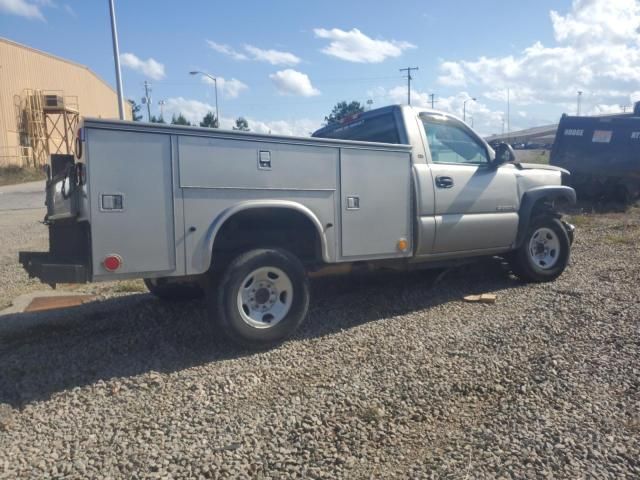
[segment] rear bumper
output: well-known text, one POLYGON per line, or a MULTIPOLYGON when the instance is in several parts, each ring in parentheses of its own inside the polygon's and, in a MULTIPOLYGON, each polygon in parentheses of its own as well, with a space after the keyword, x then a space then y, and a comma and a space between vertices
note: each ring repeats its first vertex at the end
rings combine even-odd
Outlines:
POLYGON ((19 253, 19 261, 31 277, 35 277, 48 284, 67 283, 85 283, 91 281, 90 227, 87 222, 77 222, 73 219, 68 220, 61 220, 49 223, 49 252, 30 252, 24 251, 19 253))
POLYGON ((49 252, 19 252, 19 261, 28 273, 30 277, 35 277, 48 284, 67 283, 85 283, 90 280, 88 268, 84 265, 73 261, 59 258, 49 252))

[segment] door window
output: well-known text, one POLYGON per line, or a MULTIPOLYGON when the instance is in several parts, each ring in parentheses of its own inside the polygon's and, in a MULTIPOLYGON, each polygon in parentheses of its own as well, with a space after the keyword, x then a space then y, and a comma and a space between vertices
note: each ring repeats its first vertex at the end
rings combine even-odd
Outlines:
POLYGON ((486 148, 479 140, 474 138, 461 127, 447 121, 438 120, 427 117, 421 117, 423 123, 427 138, 431 154, 432 161, 436 163, 459 164, 481 165, 489 162, 486 148))

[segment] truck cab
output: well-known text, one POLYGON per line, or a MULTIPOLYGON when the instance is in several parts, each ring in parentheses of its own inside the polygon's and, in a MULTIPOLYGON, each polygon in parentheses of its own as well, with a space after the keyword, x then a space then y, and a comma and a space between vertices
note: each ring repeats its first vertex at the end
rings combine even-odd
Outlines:
POLYGON ((516 162, 512 151, 505 144, 498 153, 482 138, 466 124, 454 116, 446 113, 427 109, 396 105, 374 110, 350 117, 342 123, 326 126, 313 133, 314 137, 410 144, 412 149, 412 165, 416 204, 417 243, 414 253, 418 260, 481 255, 500 253, 515 247, 521 230, 521 208, 527 191, 541 187, 548 193, 555 191, 559 198, 571 203, 575 200, 575 193, 561 185, 563 170, 544 167, 524 166, 516 162))

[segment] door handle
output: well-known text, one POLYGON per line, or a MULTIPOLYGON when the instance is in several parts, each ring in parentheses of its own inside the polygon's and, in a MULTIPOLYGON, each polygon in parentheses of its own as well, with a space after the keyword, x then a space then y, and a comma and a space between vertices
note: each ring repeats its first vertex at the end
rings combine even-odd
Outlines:
POLYGON ((435 182, 437 187, 440 188, 448 189, 453 187, 454 186, 454 182, 452 177, 446 176, 437 176, 435 182))
POLYGON ((357 196, 348 196, 347 198, 347 202, 346 209, 349 210, 358 210, 360 207, 360 198, 357 196))

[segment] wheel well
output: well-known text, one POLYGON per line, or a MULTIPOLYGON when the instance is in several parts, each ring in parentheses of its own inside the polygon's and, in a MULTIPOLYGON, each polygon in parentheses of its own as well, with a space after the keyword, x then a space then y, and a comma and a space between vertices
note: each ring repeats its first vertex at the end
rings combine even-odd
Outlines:
POLYGON ((564 210, 564 209, 571 204, 570 199, 562 195, 557 196, 547 196, 539 199, 533 204, 530 219, 542 214, 556 214, 564 210))
POLYGON ((322 246, 319 233, 312 220, 302 213, 288 208, 265 207, 247 209, 233 215, 224 222, 214 239, 212 255, 212 262, 223 263, 242 252, 257 248, 282 248, 297 256, 305 264, 317 263, 322 261, 322 246))
POLYGON ((519 214, 519 219, 518 232, 515 245, 517 249, 521 245, 530 221, 537 216, 545 214, 560 216, 561 212, 567 207, 575 204, 576 199, 574 190, 569 187, 564 186, 552 188, 542 187, 528 192, 524 195, 519 214))

